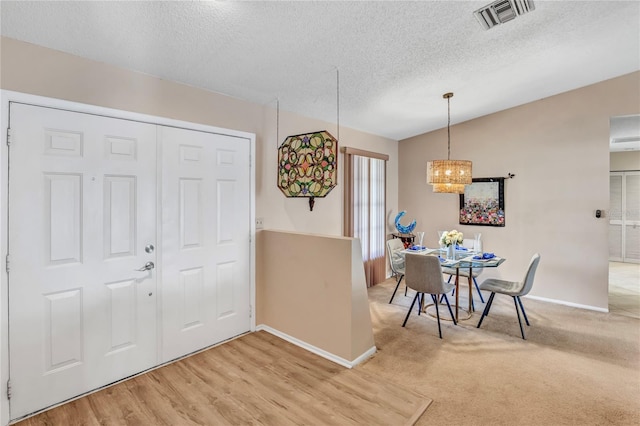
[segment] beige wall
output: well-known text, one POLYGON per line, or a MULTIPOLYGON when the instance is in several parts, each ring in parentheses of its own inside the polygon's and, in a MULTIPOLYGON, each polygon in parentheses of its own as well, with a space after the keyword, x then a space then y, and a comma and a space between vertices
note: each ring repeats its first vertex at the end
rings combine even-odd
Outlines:
MULTIPOLYGON (((325 198, 316 200, 314 211, 310 213, 306 199, 286 199, 276 186, 277 166, 276 114, 273 108, 244 101, 139 73, 133 72, 49 49, 2 37, 0 41, 1 52, 0 88, 9 90, 147 114, 254 133, 256 134, 256 216, 264 218, 264 227, 342 236, 342 154, 339 158, 339 185, 325 198)), ((397 190, 398 146, 397 141, 346 128, 341 127, 339 146, 351 146, 390 155, 388 166, 388 210, 397 212, 397 190)), ((281 111, 279 128, 280 142, 288 135, 326 129, 336 137, 336 123, 328 123, 281 111)), ((334 91, 334 86, 326 89, 334 91)))
POLYGON ((352 362, 374 348, 373 334, 359 241, 351 238, 265 230, 257 234, 257 245, 262 255, 257 264, 256 297, 256 322, 258 327, 265 325, 347 361, 352 362))
POLYGON ((610 171, 640 171, 640 151, 626 151, 624 152, 614 152, 610 153, 610 171))
MULTIPOLYGON (((266 113, 262 135, 263 145, 258 156, 261 160, 257 169, 258 183, 257 200, 258 204, 257 217, 264 216, 264 228, 271 229, 291 230, 332 235, 343 235, 343 161, 344 155, 340 153, 338 169, 338 185, 324 198, 316 198, 313 212, 309 211, 308 199, 285 198, 277 186, 277 146, 289 135, 294 135, 317 130, 326 130, 337 138, 336 125, 323 123, 291 113, 280 113, 279 143, 276 139, 276 112, 270 108, 266 113)), ((390 155, 387 165, 387 217, 393 212, 397 212, 398 162, 398 143, 385 138, 341 127, 340 134, 339 147, 347 146, 390 155)), ((390 222, 388 226, 390 230, 394 225, 390 222)))
MULTIPOLYGON (((458 219, 459 197, 452 194, 435 194, 425 182, 426 161, 447 157, 446 128, 399 142, 399 207, 418 219, 418 229, 424 229, 426 244, 433 246, 436 242, 438 229, 457 228, 469 236, 481 231, 485 249, 506 257, 507 261, 497 269, 484 272, 483 277, 498 276, 514 280, 521 279, 532 254, 538 251, 542 257, 531 295, 582 305, 606 309, 608 304, 608 222, 594 217, 595 209, 609 210, 609 120, 610 116, 640 113, 640 73, 634 73, 452 126, 451 158, 473 160, 473 177, 506 176, 509 172, 517 175, 505 183, 506 227, 459 226, 458 219)), ((455 103, 451 113, 455 120, 455 103)))

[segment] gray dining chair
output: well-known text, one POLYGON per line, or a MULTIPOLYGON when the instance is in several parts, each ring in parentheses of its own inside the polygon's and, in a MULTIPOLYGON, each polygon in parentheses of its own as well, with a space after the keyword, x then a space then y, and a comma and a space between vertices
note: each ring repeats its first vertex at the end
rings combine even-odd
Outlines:
MULTIPOLYGON (((404 244, 401 239, 395 238, 387 241, 387 248, 391 270, 395 274, 397 283, 389 303, 390 304, 393 300, 401 282, 405 274, 405 258, 401 251, 405 250, 404 244)), ((405 290, 405 296, 406 294, 406 288, 405 290)))
MULTIPOLYGON (((439 337, 442 338, 441 326, 438 305, 439 296, 442 295, 447 305, 455 326, 457 324, 452 310, 446 295, 455 286, 444 281, 439 258, 435 256, 408 253, 405 257, 406 268, 405 275, 405 282, 406 286, 416 291, 415 296, 402 325, 404 328, 417 300, 424 300, 424 294, 430 294, 435 305, 438 325, 439 337)), ((421 309, 421 302, 418 306, 418 315, 420 315, 421 309)))
POLYGON ((491 306, 496 293, 508 295, 513 298, 519 322, 522 338, 526 340, 518 306, 519 305, 525 320, 527 326, 530 325, 520 297, 528 294, 532 288, 534 280, 535 273, 540 260, 540 255, 537 253, 532 257, 523 280, 518 282, 515 282, 491 278, 484 281, 480 284, 480 289, 492 292, 477 326, 478 329, 483 321, 484 317, 488 315, 491 306))

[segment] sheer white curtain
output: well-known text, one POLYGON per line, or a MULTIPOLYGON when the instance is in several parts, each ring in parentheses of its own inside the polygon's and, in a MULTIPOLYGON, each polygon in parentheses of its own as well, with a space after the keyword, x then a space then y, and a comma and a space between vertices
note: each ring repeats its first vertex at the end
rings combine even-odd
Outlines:
POLYGON ((362 245, 362 252, 367 285, 371 286, 385 280, 386 276, 385 251, 386 185, 386 161, 388 157, 384 155, 346 148, 345 174, 346 178, 345 199, 345 235, 359 238, 362 245))

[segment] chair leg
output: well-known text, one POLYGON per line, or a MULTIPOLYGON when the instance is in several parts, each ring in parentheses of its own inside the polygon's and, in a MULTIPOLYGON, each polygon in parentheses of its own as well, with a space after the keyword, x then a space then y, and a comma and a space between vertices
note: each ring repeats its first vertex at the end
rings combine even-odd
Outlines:
MULTIPOLYGON (((453 277, 452 275, 449 275, 449 279, 448 277, 447 283, 451 283, 451 281, 453 277)), ((453 290, 452 289, 452 294, 450 295, 454 296, 455 294, 455 286, 453 290)))
POLYGON ((408 287, 405 285, 405 296, 407 296, 408 287))
POLYGON ((421 312, 421 307, 423 306, 424 302, 424 293, 417 293, 419 294, 417 310, 418 316, 420 316, 421 312))
POLYGON ((471 306, 471 311, 474 312, 475 312, 475 306, 473 298, 472 289, 472 277, 469 277, 468 281, 469 289, 471 294, 471 298, 470 302, 471 306))
POLYGON ((495 296, 495 292, 492 292, 486 305, 479 322, 477 325, 477 328, 480 328, 482 322, 485 316, 488 316, 488 314, 494 298, 495 296))
MULTIPOLYGON (((488 304, 491 305, 492 303, 492 298, 490 294, 490 300, 489 298, 488 304)), ((489 309, 487 309, 485 316, 488 316, 490 310, 490 306, 489 309)), ((494 294, 493 292, 492 295, 494 294)))
POLYGON ((485 303, 485 300, 484 300, 481 292, 479 288, 479 286, 475 277, 474 276, 473 281, 474 283, 480 298, 481 302, 484 303, 485 303))
POLYGON ((526 340, 522 323, 519 310, 516 296, 514 296, 513 299, 514 299, 514 303, 516 310, 518 318, 521 334, 523 339, 526 340))
POLYGON ((416 293, 410 308, 408 311, 404 321, 402 327, 405 327, 407 321, 415 303, 419 295, 419 293, 416 293))
POLYGON ((438 326, 439 334, 440 339, 442 339, 441 327, 439 314, 438 299, 437 297, 434 297, 436 311, 437 317, 438 326))
POLYGON ((530 326, 527 316, 522 303, 521 300, 520 296, 516 296, 516 298, 519 304, 521 309, 527 326, 530 326))
MULTIPOLYGON (((440 297, 440 303, 442 303, 444 299, 444 295, 443 293, 440 297)), ((447 281, 447 283, 451 283, 450 282, 452 278, 452 275, 449 275, 449 277, 447 281)), ((455 294, 455 287, 452 292, 452 296, 456 295, 455 294)))
POLYGON ((443 294, 444 299, 446 303, 452 318, 454 325, 457 325, 457 323, 455 319, 455 317, 451 308, 451 306, 449 302, 447 296, 446 298, 446 294, 443 294))
MULTIPOLYGON (((402 280, 404 276, 405 275, 401 275, 398 281, 394 291, 389 302, 389 304, 391 304, 397 291, 402 280)), ((406 288, 405 290, 405 297, 406 295, 406 288)))

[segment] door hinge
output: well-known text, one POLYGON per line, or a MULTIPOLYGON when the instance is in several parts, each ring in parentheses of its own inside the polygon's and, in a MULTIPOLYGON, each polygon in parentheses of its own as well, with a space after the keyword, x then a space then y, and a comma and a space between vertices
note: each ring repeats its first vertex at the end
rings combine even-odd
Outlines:
POLYGON ((250 305, 249 316, 251 319, 253 316, 253 307, 254 306, 250 305))
POLYGON ((7 146, 10 146, 12 142, 12 137, 13 135, 12 130, 11 128, 7 128, 7 146))
POLYGON ((9 273, 10 269, 10 256, 8 253, 6 256, 6 272, 9 273))
POLYGON ((11 382, 9 379, 7 382, 7 399, 9 399, 10 400, 12 395, 11 382))

